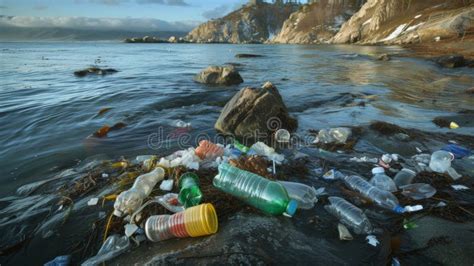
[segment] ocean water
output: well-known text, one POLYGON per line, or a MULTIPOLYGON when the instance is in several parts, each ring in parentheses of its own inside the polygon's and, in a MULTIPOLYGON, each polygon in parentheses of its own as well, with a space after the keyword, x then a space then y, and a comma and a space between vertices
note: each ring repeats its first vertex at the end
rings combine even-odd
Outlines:
MULTIPOLYGON (((375 60, 374 55, 385 53, 408 55, 409 51, 393 47, 275 45, 179 44, 77 43, 0 43, 0 183, 1 209, 13 197, 18 201, 23 199, 15 193, 17 188, 26 184, 46 179, 63 170, 74 166, 87 158, 116 158, 123 156, 130 158, 143 154, 167 154, 180 147, 195 145, 195 140, 166 138, 176 132, 175 121, 179 119, 192 124, 191 133, 195 136, 201 134, 215 135, 213 126, 223 105, 243 86, 259 86, 270 80, 279 89, 290 112, 299 122, 298 134, 304 135, 310 129, 348 125, 365 125, 375 120, 385 121, 430 132, 446 132, 450 130, 438 128, 432 121, 435 117, 459 117, 459 112, 474 111, 474 98, 463 92, 474 84, 473 69, 443 69, 427 60, 398 56, 387 62, 375 60), (240 85, 227 87, 203 85, 193 82, 193 76, 209 65, 221 65, 235 62, 245 82, 240 85), (103 76, 74 77, 73 72, 92 65, 117 69, 119 73, 103 76), (126 127, 109 133, 108 137, 99 139, 89 136, 104 125, 113 125, 119 122, 125 123, 126 127), (234 58, 237 53, 250 53, 264 55, 259 58, 234 58), (150 142, 150 136, 165 135, 157 145, 150 142), (102 115, 97 114, 104 108, 112 108, 102 115)), ((471 126, 462 127, 455 132, 474 136, 472 124, 466 123, 471 126)), ((1 216, 0 231, 9 230, 8 217, 1 216)), ((27 219, 19 221, 26 224, 32 222, 27 219)), ((12 214, 4 209, 1 214, 12 214)), ((48 201, 39 196, 38 201, 48 201)), ((17 211, 21 215, 21 207, 17 211)))

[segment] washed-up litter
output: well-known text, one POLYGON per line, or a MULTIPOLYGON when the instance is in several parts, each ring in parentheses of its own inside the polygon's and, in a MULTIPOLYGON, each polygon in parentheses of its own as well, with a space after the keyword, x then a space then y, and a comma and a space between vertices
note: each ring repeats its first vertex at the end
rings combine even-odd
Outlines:
POLYGON ((416 175, 416 172, 412 170, 405 168, 402 169, 402 170, 397 173, 393 179, 397 187, 401 188, 399 187, 406 185, 411 184, 416 175))
POLYGON ((435 188, 434 188, 428 184, 419 183, 415 183, 415 184, 406 185, 401 187, 402 191, 403 189, 402 194, 407 197, 409 197, 415 200, 418 200, 430 198, 437 192, 435 188))
POLYGON ((325 208, 328 212, 337 217, 340 221, 340 222, 349 227, 357 234, 370 234, 373 230, 371 223, 362 210, 353 205, 347 201, 339 197, 329 197, 330 205, 326 205, 325 208))
POLYGON ((372 169, 373 178, 370 181, 371 184, 377 188, 391 192, 395 192, 397 191, 397 187, 394 181, 389 177, 385 174, 385 169, 381 167, 377 167, 372 169))
POLYGON ((291 140, 290 139, 291 136, 289 131, 285 129, 280 129, 275 132, 275 140, 280 143, 287 143, 291 140))
POLYGON ((171 179, 169 180, 163 180, 160 185, 160 189, 164 191, 171 191, 173 188, 174 181, 171 179))
POLYGON ((413 229, 418 227, 418 226, 414 221, 410 221, 406 219, 404 219, 403 224, 403 228, 407 230, 413 229))
POLYGON ((121 217, 125 214, 131 214, 137 210, 142 204, 144 199, 149 196, 151 192, 154 187, 159 181, 163 180, 165 173, 163 168, 158 167, 153 171, 149 173, 139 176, 136 180, 132 188, 128 190, 121 193, 117 198, 114 205, 114 216, 121 217))
POLYGON ((303 209, 312 209, 318 201, 317 192, 314 188, 307 185, 301 183, 281 181, 278 181, 278 183, 282 184, 288 193, 289 197, 294 200, 296 200, 298 204, 298 208, 303 209))
POLYGON ((449 152, 454 155, 455 159, 461 159, 465 157, 467 157, 471 154, 471 150, 470 150, 467 148, 460 146, 456 144, 449 144, 445 146, 440 150, 449 152))
POLYGON ((131 237, 139 228, 137 225, 133 224, 128 224, 124 226, 125 230, 125 234, 127 237, 131 237))
POLYGON ((98 252, 97 255, 89 259, 82 264, 82 266, 95 266, 114 258, 118 256, 126 251, 131 247, 130 242, 128 236, 111 235, 107 239, 102 246, 98 252))
POLYGON ((348 241, 353 240, 353 237, 349 231, 346 226, 340 223, 338 223, 338 227, 339 237, 340 240, 348 241))
POLYGON ((450 129, 458 129, 460 126, 455 122, 451 122, 449 126, 450 129))
POLYGON ((87 202, 88 206, 94 206, 98 204, 99 200, 99 198, 91 198, 88 202, 88 204, 87 202))
POLYGON ((399 203, 398 199, 394 195, 388 191, 382 190, 375 187, 368 182, 364 179, 358 176, 353 175, 351 176, 345 176, 344 180, 347 186, 363 195, 372 200, 378 205, 383 208, 391 210, 397 213, 403 213, 404 209, 399 203))
POLYGON ((298 205, 296 201, 289 198, 288 194, 283 186, 277 182, 271 181, 250 172, 245 171, 227 164, 221 164, 219 167, 219 174, 214 179, 213 183, 215 187, 244 201, 245 202, 266 213, 274 215, 283 215, 291 217, 295 214, 298 205), (272 191, 271 193, 266 195, 262 193, 267 188, 272 191))
POLYGON ((71 255, 65 255, 63 256, 59 256, 54 259, 53 260, 48 262, 43 265, 45 266, 66 266, 70 265, 71 259, 71 255))
POLYGON ((191 127, 191 123, 187 123, 182 120, 175 120, 174 122, 173 120, 172 126, 174 126, 180 128, 184 128, 191 127))
POLYGON ((279 154, 275 152, 275 150, 264 143, 262 142, 257 142, 250 147, 250 150, 256 152, 254 153, 258 155, 267 157, 269 160, 274 161, 279 164, 281 164, 284 160, 285 159, 284 155, 279 154))
POLYGON ((341 128, 324 129, 320 130, 317 137, 314 142, 315 143, 325 143, 323 144, 333 143, 344 144, 351 135, 353 131, 349 128, 339 127, 341 128))
POLYGON ((324 179, 331 180, 342 179, 346 176, 344 174, 334 169, 332 169, 324 174, 323 177, 324 179))
POLYGON ((379 244, 379 242, 375 235, 368 235, 366 238, 367 241, 369 242, 367 243, 375 247, 379 244))
POLYGON ((179 181, 179 185, 180 191, 178 197, 179 202, 186 208, 192 207, 198 205, 201 201, 202 197, 202 193, 199 187, 199 177, 194 173, 185 173, 180 177, 179 181))
POLYGON ((405 206, 405 212, 416 212, 424 209, 422 205, 417 205, 413 206, 405 206))
POLYGON ((208 235, 216 233, 218 229, 218 221, 216 212, 212 204, 204 204, 195 206, 178 213, 171 215, 166 215, 152 216, 147 219, 145 226, 145 231, 147 238, 151 241, 156 242, 165 240, 176 237, 176 238, 195 237, 208 235))
POLYGON ((463 185, 451 185, 451 187, 455 190, 468 190, 469 188, 463 185))
POLYGON ((377 158, 371 158, 365 156, 358 158, 359 157, 354 157, 349 160, 352 161, 359 163, 378 163, 379 161, 379 159, 377 158))
POLYGON ((156 197, 156 201, 168 210, 174 213, 180 212, 185 210, 184 206, 183 206, 179 203, 178 194, 173 193, 169 193, 162 196, 160 196, 156 197))

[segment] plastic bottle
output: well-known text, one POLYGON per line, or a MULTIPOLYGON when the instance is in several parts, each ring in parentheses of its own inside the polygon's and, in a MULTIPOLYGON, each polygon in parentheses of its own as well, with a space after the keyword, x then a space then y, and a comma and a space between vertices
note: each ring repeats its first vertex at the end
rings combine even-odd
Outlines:
POLYGON ((239 150, 243 153, 247 153, 249 151, 249 147, 246 146, 240 143, 238 140, 234 139, 234 147, 239 150))
POLYGON ((280 183, 269 180, 257 175, 232 166, 226 163, 224 163, 219 166, 219 174, 214 178, 213 183, 215 187, 240 199, 256 208, 261 210, 267 214, 293 216, 297 208, 297 201, 290 199, 286 190, 280 183))
POLYGON ((373 200, 379 206, 393 211, 399 213, 403 213, 404 209, 399 203, 398 199, 391 193, 387 191, 378 188, 372 185, 361 177, 352 175, 354 176, 348 176, 344 178, 345 183, 352 189, 357 191, 362 194, 368 198, 373 200))
POLYGON ((168 210, 174 213, 180 212, 185 210, 184 206, 182 206, 179 202, 178 198, 178 194, 173 193, 170 193, 163 195, 155 198, 157 202, 168 210))
POLYGON ((368 234, 372 233, 373 229, 371 224, 369 220, 363 212, 363 211, 347 201, 339 197, 328 197, 330 205, 326 205, 325 208, 328 212, 335 216, 339 219, 341 223, 353 229, 356 234, 368 234))
POLYGON ((199 187, 199 177, 194 173, 186 173, 181 176, 179 180, 179 184, 180 192, 178 198, 180 203, 186 208, 198 205, 201 201, 202 197, 202 193, 199 187))
POLYGON ((206 159, 213 160, 216 158, 224 155, 224 148, 217 145, 207 140, 203 140, 199 142, 199 146, 196 148, 195 153, 199 158, 203 160, 206 159))
POLYGON ((409 197, 415 200, 427 199, 428 198, 432 197, 437 192, 435 188, 434 188, 428 184, 420 183, 414 183, 416 184, 411 184, 404 186, 400 188, 403 189, 402 194, 407 197, 409 197))
POLYGON ((137 177, 135 181, 133 186, 128 190, 121 193, 117 198, 114 205, 115 210, 114 211, 115 216, 121 217, 125 214, 131 214, 135 212, 142 204, 144 199, 149 196, 151 192, 155 186, 158 182, 164 179, 165 172, 163 168, 158 167, 151 172, 137 177))
POLYGON ((436 151, 431 155, 431 159, 429 165, 430 169, 434 171, 434 172, 443 173, 447 172, 448 170, 451 166, 451 162, 454 158, 454 156, 452 153, 445 151, 436 151))
POLYGON ((397 187, 395 183, 391 178, 386 175, 385 176, 385 172, 384 168, 380 167, 377 167, 371 170, 374 175, 370 182, 372 185, 382 190, 387 190, 385 191, 393 192, 397 191, 397 187))
POLYGON ((342 128, 324 129, 320 130, 318 133, 317 142, 325 143, 326 144, 330 143, 334 143, 344 144, 350 136, 352 132, 350 128, 346 128, 340 127, 342 128))
POLYGON ((282 184, 288 193, 288 194, 291 199, 296 200, 298 204, 298 208, 303 209, 312 209, 317 201, 318 201, 317 194, 316 190, 312 187, 301 183, 281 181, 278 181, 278 183, 282 184))
POLYGON ((416 172, 406 168, 403 168, 402 170, 398 172, 394 178, 394 181, 398 188, 399 187, 406 185, 411 184, 416 175, 416 172))
POLYGON ((291 136, 289 131, 285 129, 280 129, 275 132, 275 140, 280 143, 287 143, 291 140, 290 139, 291 136))
POLYGON ((162 241, 168 239, 176 237, 179 238, 204 236, 216 233, 218 229, 218 221, 216 212, 212 204, 203 204, 201 205, 195 206, 178 213, 171 215, 164 215, 152 216, 148 218, 145 224, 145 233, 148 239, 154 242, 162 241))
POLYGON ((81 265, 86 266, 99 265, 105 262, 118 256, 123 253, 131 247, 129 238, 127 236, 111 235, 106 240, 98 252, 96 256, 90 258, 81 265))
POLYGON ((275 149, 272 148, 262 142, 257 142, 251 146, 251 151, 253 151, 258 155, 267 157, 270 160, 280 163, 284 161, 284 155, 283 155, 276 153, 275 149))

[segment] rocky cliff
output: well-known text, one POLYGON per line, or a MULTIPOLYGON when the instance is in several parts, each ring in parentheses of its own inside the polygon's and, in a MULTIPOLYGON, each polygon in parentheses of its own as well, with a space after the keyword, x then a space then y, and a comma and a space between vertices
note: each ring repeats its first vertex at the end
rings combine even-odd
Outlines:
POLYGON ((266 3, 249 6, 243 6, 242 8, 231 13, 222 18, 209 21, 199 26, 193 30, 187 35, 186 40, 191 42, 208 43, 216 42, 223 43, 262 43, 271 38, 279 32, 284 22, 296 9, 296 5, 277 5, 266 3))
POLYGON ((288 20, 286 20, 281 31, 275 38, 270 41, 273 43, 295 43, 299 44, 322 43, 328 42, 339 30, 343 23, 349 19, 354 13, 358 11, 365 1, 366 0, 319 0, 300 8, 300 10, 292 14, 288 20))
POLYGON ((368 0, 358 12, 347 22, 342 27, 338 34, 333 38, 332 42, 337 43, 350 43, 373 44, 379 43, 388 44, 405 44, 412 43, 433 42, 453 38, 462 38, 468 35, 472 35, 474 27, 474 0, 432 0, 428 1, 424 0, 368 0))

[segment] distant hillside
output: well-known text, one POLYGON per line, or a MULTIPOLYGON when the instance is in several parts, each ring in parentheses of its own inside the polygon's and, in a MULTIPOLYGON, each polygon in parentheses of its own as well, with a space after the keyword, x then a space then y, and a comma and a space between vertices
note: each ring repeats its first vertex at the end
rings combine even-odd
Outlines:
POLYGON ((396 0, 368 0, 366 4, 346 23, 343 26, 338 34, 333 39, 333 43, 350 43, 373 44, 377 43, 394 44, 405 44, 433 42, 453 38, 462 38, 474 34, 474 1, 472 0, 396 0))
POLYGON ((310 4, 304 6, 299 10, 291 15, 289 19, 285 21, 282 29, 278 35, 270 42, 277 43, 295 43, 300 44, 321 43, 328 42, 339 30, 343 23, 349 19, 356 12, 360 9, 365 0, 317 0, 310 4))
POLYGON ((148 35, 167 39, 171 36, 181 37, 186 35, 186 32, 175 31, 171 32, 163 31, 157 31, 143 32, 120 30, 85 30, 61 28, 36 28, 14 27, 0 27, 0 41, 96 41, 119 40, 123 40, 126 38, 135 36, 140 37, 148 35))
POLYGON ((186 37, 187 41, 203 43, 211 43, 215 42, 224 43, 262 43, 271 38, 279 32, 285 20, 297 9, 297 5, 277 5, 266 3, 249 6, 243 6, 242 8, 231 13, 222 18, 212 20, 200 25, 189 33, 186 37))

